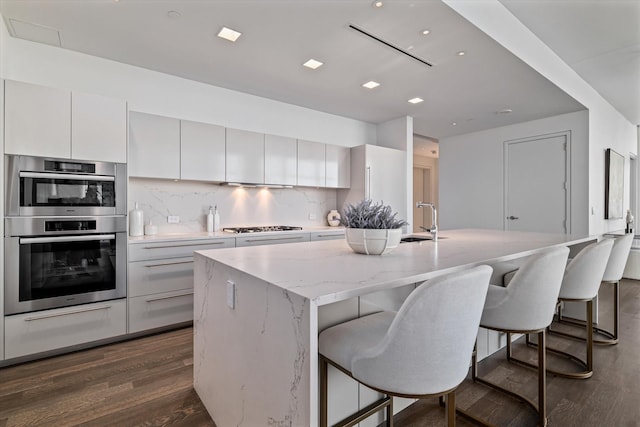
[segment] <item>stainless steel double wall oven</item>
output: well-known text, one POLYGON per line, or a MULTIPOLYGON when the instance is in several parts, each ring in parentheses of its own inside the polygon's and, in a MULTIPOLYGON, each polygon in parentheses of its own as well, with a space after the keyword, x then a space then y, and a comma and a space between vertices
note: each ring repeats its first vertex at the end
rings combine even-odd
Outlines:
POLYGON ((5 314, 8 315, 126 297, 126 164, 94 162, 7 155, 5 159, 5 297, 5 314))

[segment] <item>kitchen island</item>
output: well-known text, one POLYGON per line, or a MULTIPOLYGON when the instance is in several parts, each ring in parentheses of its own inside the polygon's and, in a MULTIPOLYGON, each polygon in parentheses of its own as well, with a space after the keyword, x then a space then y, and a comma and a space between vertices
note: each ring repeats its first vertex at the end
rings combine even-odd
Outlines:
MULTIPOLYGON (((396 309, 415 285, 439 275, 482 264, 495 264, 516 260, 553 246, 572 246, 575 250, 595 238, 583 236, 468 229, 442 232, 438 242, 428 241, 402 244, 391 253, 381 256, 367 256, 354 253, 344 240, 196 252, 194 286, 194 387, 217 426, 315 426, 318 422, 317 334, 320 330, 337 323, 383 309, 396 309)), ((329 422, 336 421, 374 400, 377 395, 335 371, 330 377, 329 422)))

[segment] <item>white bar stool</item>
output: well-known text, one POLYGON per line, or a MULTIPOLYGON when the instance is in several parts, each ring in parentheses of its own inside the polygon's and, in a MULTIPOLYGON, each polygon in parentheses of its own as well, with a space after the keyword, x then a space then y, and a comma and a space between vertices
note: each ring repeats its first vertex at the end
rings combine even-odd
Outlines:
POLYGON ((327 427, 327 366, 331 364, 357 381, 386 395, 382 399, 339 422, 336 426, 352 426, 381 410, 386 408, 386 426, 393 426, 393 415, 392 396, 422 398, 446 395, 447 418, 449 427, 455 426, 455 390, 466 377, 492 270, 487 266, 479 266, 474 268, 434 278, 418 286, 405 301, 398 312, 381 312, 345 322, 322 331, 319 336, 320 382, 320 426, 327 427))
MULTIPOLYGON (((601 281, 609 260, 614 241, 610 239, 605 239, 597 243, 594 243, 584 248, 569 263, 565 271, 557 303, 568 301, 578 301, 586 303, 586 361, 570 353, 547 347, 549 352, 565 357, 581 366, 583 370, 579 372, 567 372, 547 368, 547 372, 567 378, 576 379, 586 379, 592 376, 593 372, 593 300, 597 296, 601 281)), ((548 332, 574 339, 575 335, 552 329, 550 325, 548 332)), ((537 344, 532 342, 527 333, 526 344, 536 348, 537 344)), ((532 367, 538 367, 523 360, 513 359, 532 367)))
MULTIPOLYGON (((490 285, 488 291, 480 326, 489 329, 507 333, 507 359, 511 361, 511 333, 536 333, 538 337, 538 404, 521 395, 477 376, 477 357, 474 351, 472 362, 472 380, 503 392, 529 405, 538 415, 539 426, 546 426, 546 387, 545 330, 552 322, 569 252, 567 247, 555 247, 543 251, 530 257, 517 271, 506 287, 490 285)), ((487 424, 465 411, 457 410, 460 414, 482 424, 487 424)))
MULTIPOLYGON (((605 336, 605 339, 593 339, 594 344, 609 345, 614 345, 618 343, 619 339, 619 286, 630 251, 634 235, 632 234, 626 234, 622 236, 613 238, 614 241, 610 256, 602 279, 602 283, 608 283, 613 285, 613 331, 609 331, 599 327, 593 327, 593 331, 598 334, 605 336)), ((559 322, 567 324, 572 324, 577 326, 584 327, 586 323, 570 319, 562 318, 562 313, 560 310, 559 315, 559 322)), ((571 337, 578 339, 585 340, 584 337, 571 335, 571 337)))

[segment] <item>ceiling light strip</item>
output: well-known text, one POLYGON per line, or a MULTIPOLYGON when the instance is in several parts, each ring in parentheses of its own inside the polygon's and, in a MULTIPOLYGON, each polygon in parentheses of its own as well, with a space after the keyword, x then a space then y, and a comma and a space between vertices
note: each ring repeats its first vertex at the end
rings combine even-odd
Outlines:
POLYGON ((353 24, 349 24, 349 28, 350 28, 364 35, 397 51, 431 68, 433 65, 425 60, 414 55, 393 44, 382 39, 353 24))

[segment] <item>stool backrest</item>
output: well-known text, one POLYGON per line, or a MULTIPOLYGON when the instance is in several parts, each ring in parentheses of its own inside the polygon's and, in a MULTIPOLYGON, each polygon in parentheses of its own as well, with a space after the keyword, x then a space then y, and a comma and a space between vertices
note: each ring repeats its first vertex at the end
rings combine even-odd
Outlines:
POLYGON ((619 281, 623 275, 625 266, 628 258, 634 235, 632 234, 624 234, 626 235, 614 238, 614 242, 609 261, 602 280, 614 282, 619 281))
POLYGON ((368 385, 406 395, 423 395, 443 392, 454 388, 462 382, 467 374, 492 270, 489 266, 479 266, 474 268, 428 280, 416 288, 403 303, 382 341, 377 345, 354 357, 351 368, 354 377, 368 378, 368 385))
POLYGON ((566 268, 560 291, 559 297, 569 299, 582 299, 589 300, 593 298, 597 295, 603 276, 609 260, 612 248, 614 243, 612 239, 605 239, 599 242, 591 244, 580 251, 569 263, 566 268))
POLYGON ((569 251, 568 247, 554 247, 542 251, 529 257, 525 263, 519 268, 505 289, 504 296, 500 301, 493 301, 491 306, 485 307, 485 316, 491 318, 490 323, 482 319, 482 324, 493 326, 499 325, 501 329, 513 331, 536 331, 547 327, 552 321, 568 257, 569 251))

